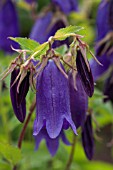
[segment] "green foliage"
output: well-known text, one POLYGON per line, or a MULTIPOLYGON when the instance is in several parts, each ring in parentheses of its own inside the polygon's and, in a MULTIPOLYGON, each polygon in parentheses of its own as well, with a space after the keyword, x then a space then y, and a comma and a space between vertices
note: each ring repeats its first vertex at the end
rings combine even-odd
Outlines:
POLYGON ((0 154, 9 162, 13 165, 17 164, 21 159, 21 151, 17 148, 8 144, 4 143, 1 143, 0 141, 0 154))
POLYGON ((24 38, 16 37, 18 38, 9 37, 10 39, 16 42, 20 45, 23 50, 28 50, 32 52, 36 50, 35 49, 39 46, 39 43, 35 41, 30 39, 31 38, 24 38))
POLYGON ((83 29, 85 28, 77 26, 70 26, 72 25, 69 26, 65 28, 59 29, 55 34, 54 39, 59 40, 64 40, 69 37, 73 35, 83 29))

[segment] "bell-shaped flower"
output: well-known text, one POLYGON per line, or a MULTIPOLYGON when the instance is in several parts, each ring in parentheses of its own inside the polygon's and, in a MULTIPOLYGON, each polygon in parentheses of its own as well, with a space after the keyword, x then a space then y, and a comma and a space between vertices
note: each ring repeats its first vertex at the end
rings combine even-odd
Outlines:
POLYGON ((56 4, 60 9, 60 10, 66 14, 70 14, 68 13, 78 11, 78 1, 76 0, 51 0, 55 6, 56 4))
POLYGON ((77 128, 81 126, 82 128, 84 124, 86 119, 86 113, 88 109, 88 97, 86 93, 85 92, 80 79, 78 73, 75 78, 74 76, 75 80, 75 83, 74 81, 72 73, 70 71, 69 76, 69 81, 70 97, 70 103, 71 111, 72 119, 75 124, 77 128))
MULTIPOLYGON (((75 125, 74 124, 71 117, 70 106, 69 89, 68 85, 68 81, 65 76, 64 76, 56 65, 53 60, 49 60, 47 64, 43 70, 39 75, 37 79, 36 90, 37 90, 36 97, 36 114, 37 124, 34 132, 33 135, 36 136, 38 135, 43 127, 44 123, 45 125, 45 127, 49 136, 49 137, 53 139, 58 137, 63 127, 64 122, 65 122, 71 126, 75 134, 77 134, 75 125)), ((63 68, 62 64, 61 67, 63 68)))
POLYGON ((0 50, 4 50, 6 52, 12 52, 10 45, 11 47, 11 45, 16 48, 18 48, 18 45, 14 42, 7 38, 10 37, 15 37, 19 36, 19 25, 18 21, 17 12, 15 6, 12 1, 13 0, 1 0, 0 3, 0 50))
POLYGON ((93 131, 92 126, 91 115, 87 115, 87 116, 82 132, 82 142, 84 149, 86 155, 89 160, 91 160, 93 158, 94 150, 94 142, 93 131))
MULTIPOLYGON (((63 20, 60 20, 56 21, 53 25, 52 23, 53 17, 54 17, 52 12, 48 12, 45 16, 41 17, 38 19, 37 20, 32 29, 30 34, 30 38, 40 43, 43 43, 48 40, 50 36, 53 36, 56 32, 58 30, 61 28, 64 28, 66 26, 63 20)), ((64 40, 66 41, 55 41, 53 45, 54 48, 59 46, 63 44, 65 44, 69 45, 69 44, 68 40, 64 40)))
POLYGON ((13 108, 15 114, 17 118, 20 122, 24 122, 26 114, 26 102, 25 98, 29 89, 29 73, 27 73, 26 77, 24 79, 21 83, 19 88, 19 92, 17 91, 19 80, 19 79, 15 82, 16 79, 18 75, 20 70, 18 69, 14 69, 14 70, 11 74, 10 89, 10 95, 13 108))
MULTIPOLYGON (((38 135, 34 136, 36 144, 36 145, 35 149, 38 150, 40 143, 43 139, 45 140, 47 147, 51 155, 54 156, 56 153, 58 149, 59 145, 59 141, 60 139, 62 140, 64 144, 69 145, 70 145, 70 143, 67 139, 63 130, 61 130, 60 134, 55 138, 54 139, 50 138, 44 125, 43 127, 39 133, 38 135)), ((34 132, 36 127, 37 129, 37 120, 35 120, 34 125, 34 132)))
POLYGON ((96 46, 96 56, 98 59, 103 65, 104 66, 97 65, 99 64, 95 62, 94 59, 90 61, 91 66, 93 74, 94 79, 95 81, 107 71, 110 66, 113 62, 113 29, 113 20, 111 16, 111 14, 113 11, 113 3, 111 1, 102 0, 99 6, 97 16, 97 29, 96 46))

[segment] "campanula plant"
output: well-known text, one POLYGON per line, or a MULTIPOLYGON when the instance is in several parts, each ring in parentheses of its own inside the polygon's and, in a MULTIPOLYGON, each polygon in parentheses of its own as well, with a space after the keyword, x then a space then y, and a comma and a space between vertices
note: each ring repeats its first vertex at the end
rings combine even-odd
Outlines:
MULTIPOLYGON (((36 145, 37 150, 42 139, 45 139, 48 149, 52 156, 56 154, 59 144, 60 138, 66 145, 70 145, 70 143, 67 139, 64 132, 70 128, 74 132, 74 136, 79 135, 77 131, 78 128, 81 128, 82 135, 83 145, 86 155, 88 159, 92 159, 94 146, 93 143, 94 142, 93 135, 91 120, 91 114, 89 119, 88 104, 88 96, 91 97, 94 91, 94 85, 91 68, 87 58, 87 52, 91 53, 87 44, 82 40, 83 36, 75 33, 79 31, 84 28, 73 26, 68 27, 64 28, 57 31, 54 36, 50 37, 46 43, 40 44, 30 39, 24 38, 9 38, 19 43, 22 49, 12 49, 20 53, 12 62, 2 77, 2 80, 9 74, 11 73, 10 93, 13 109, 16 116, 20 122, 25 122, 25 128, 30 118, 31 113, 36 107, 36 117, 34 123, 33 135, 35 139, 36 145), (29 90, 29 87, 34 88, 36 94, 35 97, 36 101, 33 104, 30 109, 30 114, 25 121, 26 111, 26 96, 29 90), (72 41, 68 49, 67 48, 63 55, 55 49, 52 46, 55 41, 63 41, 71 36, 72 41), (90 147, 87 146, 91 143, 90 147), (88 136, 85 132, 87 132, 88 136)), ((19 146, 21 146, 20 141, 19 146)))

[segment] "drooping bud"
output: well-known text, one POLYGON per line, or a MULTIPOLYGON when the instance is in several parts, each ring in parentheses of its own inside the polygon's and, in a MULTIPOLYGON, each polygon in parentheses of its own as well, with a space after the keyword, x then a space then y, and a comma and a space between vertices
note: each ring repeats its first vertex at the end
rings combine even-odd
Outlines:
POLYGON ((89 97, 92 97, 94 90, 94 83, 92 73, 88 60, 86 62, 80 50, 77 50, 76 64, 79 75, 83 85, 85 91, 89 97))
MULTIPOLYGON (((22 95, 20 98, 19 94, 20 95, 17 91, 17 88, 19 80, 19 78, 13 86, 13 84, 18 75, 20 70, 18 69, 14 69, 11 75, 10 90, 10 95, 13 108, 15 114, 17 118, 20 122, 24 122, 26 114, 26 103, 25 98, 24 99, 22 95)), ((21 96, 22 94, 22 86, 21 88, 21 96)), ((23 92, 24 96, 25 96, 24 90, 23 92)))
POLYGON ((89 160, 91 160, 93 156, 94 152, 94 144, 93 131, 92 126, 91 115, 88 115, 85 123, 83 128, 82 135, 82 142, 84 149, 86 155, 89 160))
POLYGON ((85 92, 80 79, 78 74, 77 74, 75 79, 76 89, 74 87, 74 82, 72 73, 70 71, 68 78, 69 76, 69 82, 70 98, 70 104, 72 119, 75 124, 77 128, 81 126, 83 127, 86 117, 86 113, 88 108, 88 98, 86 93, 85 92))

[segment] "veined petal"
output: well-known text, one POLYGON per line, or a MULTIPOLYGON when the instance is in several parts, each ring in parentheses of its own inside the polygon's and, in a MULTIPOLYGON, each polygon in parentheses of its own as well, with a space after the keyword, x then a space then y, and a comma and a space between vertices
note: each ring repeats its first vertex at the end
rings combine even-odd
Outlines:
POLYGON ((93 132, 92 128, 91 115, 88 115, 84 126, 83 128, 82 135, 82 142, 84 149, 86 155, 89 160, 91 160, 93 156, 94 152, 94 143, 93 132))
POLYGON ((71 118, 70 107, 69 95, 68 82, 67 80, 57 67, 54 62, 53 60, 49 60, 47 65, 41 73, 37 79, 37 83, 36 88, 37 88, 36 101, 37 123, 37 134, 39 133, 39 129, 41 129, 43 124, 43 121, 46 120, 46 128, 50 138, 55 138, 60 134, 63 124, 65 118, 69 123, 76 135, 76 128, 71 118))
MULTIPOLYGON (((55 155, 57 151, 59 146, 59 142, 60 138, 61 138, 63 142, 67 145, 71 145, 70 144, 66 137, 64 132, 63 131, 62 129, 61 132, 57 138, 53 139, 50 138, 44 125, 43 127, 39 133, 38 135, 34 136, 36 144, 35 150, 36 148, 36 151, 39 147, 40 142, 44 139, 45 139, 46 144, 49 151, 52 156, 54 156, 55 155)), ((34 131, 37 125, 37 120, 35 120, 34 125, 34 131)))
POLYGON ((70 103, 71 111, 72 119, 78 129, 79 126, 82 126, 83 127, 86 117, 86 113, 88 108, 88 98, 86 93, 85 92, 80 79, 78 73, 76 76, 76 87, 77 89, 74 88, 74 82, 73 77, 71 71, 69 74, 69 81, 70 97, 70 103))

